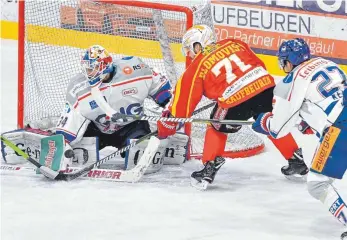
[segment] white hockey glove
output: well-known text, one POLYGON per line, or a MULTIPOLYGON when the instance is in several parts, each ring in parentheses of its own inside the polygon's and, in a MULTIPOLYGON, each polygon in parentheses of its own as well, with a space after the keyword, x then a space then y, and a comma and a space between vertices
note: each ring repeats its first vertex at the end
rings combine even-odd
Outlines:
POLYGON ((131 121, 123 115, 122 114, 117 112, 118 113, 113 114, 111 118, 111 122, 115 124, 115 125, 122 126, 129 124, 131 121))

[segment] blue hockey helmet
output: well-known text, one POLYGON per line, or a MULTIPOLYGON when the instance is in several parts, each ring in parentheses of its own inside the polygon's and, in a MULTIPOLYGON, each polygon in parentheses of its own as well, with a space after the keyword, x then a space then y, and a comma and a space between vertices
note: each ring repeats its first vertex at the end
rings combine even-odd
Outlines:
POLYGON ((106 74, 111 72, 113 71, 112 58, 109 54, 106 49, 99 45, 94 45, 90 47, 82 54, 81 63, 82 70, 85 75, 88 79, 92 81, 98 79, 98 77, 101 81, 105 76, 106 74))
POLYGON ((299 38, 295 38, 287 41, 284 41, 280 46, 277 54, 280 67, 282 69, 284 68, 286 61, 289 61, 294 67, 311 58, 310 51, 310 49, 308 45, 303 39, 299 38))

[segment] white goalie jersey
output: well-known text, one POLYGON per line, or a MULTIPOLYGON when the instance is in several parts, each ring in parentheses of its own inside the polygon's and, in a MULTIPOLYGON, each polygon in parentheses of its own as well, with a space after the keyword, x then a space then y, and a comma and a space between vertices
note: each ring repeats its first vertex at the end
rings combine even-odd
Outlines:
MULTIPOLYGON (((168 102, 171 97, 171 88, 170 83, 167 78, 160 74, 153 71, 150 67, 137 57, 126 57, 124 58, 115 60, 113 63, 115 71, 110 82, 101 84, 99 88, 108 104, 116 111, 126 115, 141 114, 143 110, 144 101, 147 97, 151 97, 158 105, 163 106, 168 102)), ((67 89, 65 108, 58 122, 56 129, 56 134, 63 134, 65 138, 69 143, 73 144, 79 141, 83 136, 89 123, 92 122, 97 126, 100 131, 107 134, 111 134, 123 127, 125 125, 119 125, 111 124, 105 113, 99 107, 91 94, 91 88, 85 76, 81 73, 72 78, 67 89)))
POLYGON ((273 115, 267 123, 271 135, 276 138, 282 137, 289 133, 298 121, 303 120, 313 129, 319 138, 325 129, 333 124, 343 109, 343 91, 347 83, 346 75, 334 62, 321 58, 314 58, 298 66, 280 82, 276 86, 274 90, 274 94, 276 102, 273 111, 273 115))

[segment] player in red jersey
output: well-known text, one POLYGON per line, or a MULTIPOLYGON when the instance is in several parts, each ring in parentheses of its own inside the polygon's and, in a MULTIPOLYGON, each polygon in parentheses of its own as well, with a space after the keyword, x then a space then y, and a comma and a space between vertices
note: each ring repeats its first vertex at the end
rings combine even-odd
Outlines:
MULTIPOLYGON (((207 26, 203 25, 196 25, 187 31, 183 38, 182 49, 187 57, 194 59, 177 83, 173 98, 168 109, 171 116, 176 117, 190 117, 203 96, 218 101, 211 114, 211 118, 215 119, 246 120, 252 117, 256 119, 258 114, 272 110, 273 90, 275 85, 273 77, 268 73, 264 64, 244 42, 232 39, 226 39, 215 43, 213 31, 207 26)), ((221 156, 224 151, 228 133, 236 133, 242 126, 236 125, 211 124, 207 126, 204 145, 202 161, 205 166, 203 170, 192 173, 192 186, 205 189, 209 183, 213 182, 215 175, 225 161, 221 156)), ((289 135, 281 139, 276 140, 272 139, 276 146, 288 160, 298 148, 293 136, 289 135)), ((159 137, 164 138, 175 133, 177 123, 158 121, 158 127, 159 137)), ((307 166, 302 162, 305 166, 307 172, 307 166)))

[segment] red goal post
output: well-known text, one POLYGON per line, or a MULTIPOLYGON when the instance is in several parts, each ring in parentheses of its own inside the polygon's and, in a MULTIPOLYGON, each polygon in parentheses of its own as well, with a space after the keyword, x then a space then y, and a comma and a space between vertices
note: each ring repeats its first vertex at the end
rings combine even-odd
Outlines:
MULTIPOLYGON (((59 110, 64 104, 64 97, 60 92, 65 92, 68 81, 71 76, 66 74, 79 72, 78 61, 70 62, 67 70, 59 70, 59 64, 63 63, 68 55, 77 55, 77 49, 83 49, 82 44, 75 43, 71 40, 76 34, 76 42, 82 38, 90 45, 101 43, 92 41, 98 38, 107 49, 111 46, 111 52, 119 56, 123 56, 129 53, 119 48, 112 49, 113 45, 123 45, 131 53, 139 53, 139 57, 143 57, 145 62, 163 72, 175 84, 179 76, 190 63, 190 59, 186 58, 182 63, 182 56, 178 56, 178 50, 181 39, 186 30, 195 24, 214 24, 205 16, 197 16, 202 12, 197 7, 160 3, 137 1, 115 1, 103 0, 99 1, 85 0, 70 0, 60 2, 58 6, 56 1, 43 1, 36 5, 34 1, 19 1, 18 73, 18 127, 23 127, 25 123, 30 122, 44 118, 55 117, 60 114, 59 110), (46 64, 58 71, 57 76, 51 77, 57 72, 46 70, 46 64), (134 43, 134 49, 129 49, 130 42, 134 43), (142 42, 146 42, 146 46, 140 49, 142 42), (92 25, 98 21, 102 21, 102 24, 92 25), (155 51, 147 47, 154 46, 155 51), (162 56, 163 60, 159 60, 157 56, 162 56), (176 25, 185 26, 178 29, 176 25), (53 59, 52 52, 56 55, 53 59), (79 20, 82 15, 83 21, 79 20), (172 75, 171 70, 176 73, 172 75), (110 20, 111 16, 115 18, 110 20), (203 22, 209 20, 209 23, 203 22)), ((262 151, 264 147, 264 142, 247 127, 236 134, 230 134, 228 141, 231 148, 225 150, 224 157, 246 157, 254 155, 262 151)), ((200 158, 203 148, 205 125, 194 124, 186 126, 185 131, 191 138, 191 142, 188 152, 189 157, 200 158)), ((196 117, 209 117, 210 109, 196 117)), ((198 108, 207 104, 210 100, 204 99, 198 108)))

